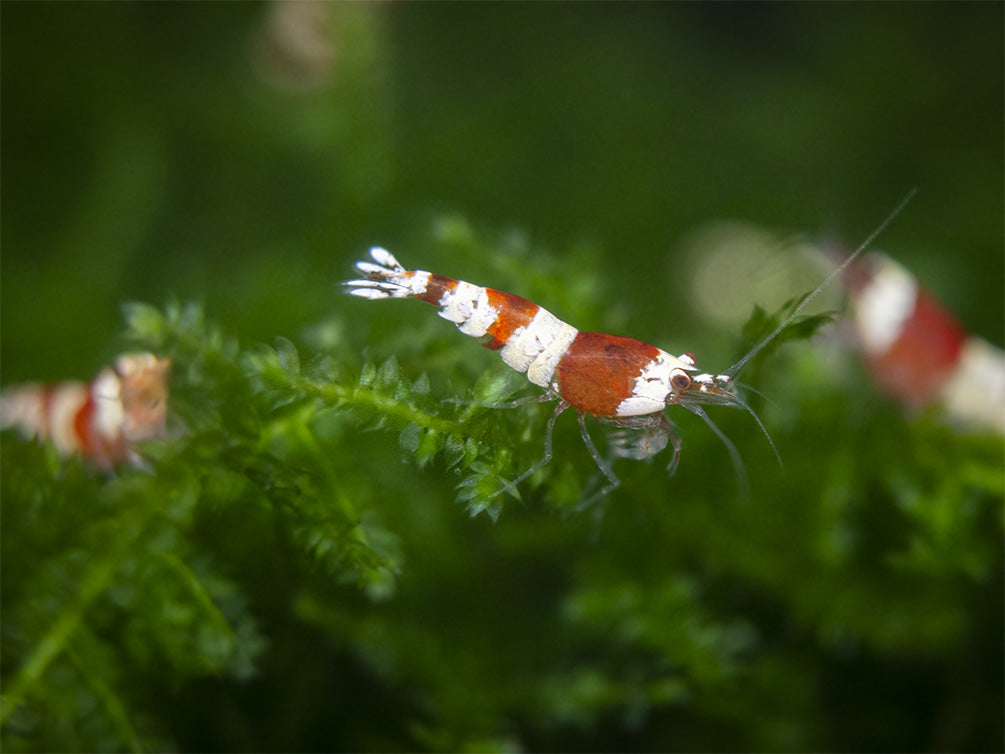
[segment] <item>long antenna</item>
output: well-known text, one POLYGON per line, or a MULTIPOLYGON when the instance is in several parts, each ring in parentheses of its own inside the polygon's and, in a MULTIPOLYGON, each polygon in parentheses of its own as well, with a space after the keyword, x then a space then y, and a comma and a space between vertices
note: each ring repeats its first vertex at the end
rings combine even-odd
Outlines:
POLYGON ((767 336, 738 361, 726 370, 724 374, 732 379, 742 368, 780 333, 794 321, 814 298, 820 294, 835 278, 844 272, 847 268, 888 226, 913 198, 917 192, 917 188, 913 188, 908 193, 885 219, 848 258, 832 271, 796 308, 792 313, 767 336))

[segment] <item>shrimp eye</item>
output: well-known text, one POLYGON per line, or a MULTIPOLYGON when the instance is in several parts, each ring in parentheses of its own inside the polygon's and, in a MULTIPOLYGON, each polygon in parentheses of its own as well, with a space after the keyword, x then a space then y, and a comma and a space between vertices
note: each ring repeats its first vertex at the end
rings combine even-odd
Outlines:
POLYGON ((679 391, 686 390, 691 384, 692 380, 688 375, 682 372, 677 372, 671 376, 671 383, 674 388, 679 391))

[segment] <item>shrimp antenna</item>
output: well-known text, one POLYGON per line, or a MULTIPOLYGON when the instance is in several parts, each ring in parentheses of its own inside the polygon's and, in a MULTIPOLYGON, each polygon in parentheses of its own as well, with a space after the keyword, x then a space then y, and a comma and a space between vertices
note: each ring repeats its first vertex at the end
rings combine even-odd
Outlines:
POLYGON ((917 192, 917 188, 913 188, 908 193, 885 219, 866 239, 863 243, 836 268, 809 294, 802 301, 789 316, 784 319, 770 334, 765 337, 743 357, 724 372, 726 376, 732 378, 755 356, 796 319, 812 300, 818 296, 837 276, 841 275, 856 258, 871 245, 877 236, 881 234, 913 198, 917 192))
MULTIPOLYGON (((750 497, 750 489, 748 476, 740 454, 736 447, 725 434, 711 419, 700 405, 684 405, 685 408, 702 419, 719 438, 728 451, 736 479, 738 498, 745 503, 750 497)), ((755 416, 759 425, 761 421, 755 416)))

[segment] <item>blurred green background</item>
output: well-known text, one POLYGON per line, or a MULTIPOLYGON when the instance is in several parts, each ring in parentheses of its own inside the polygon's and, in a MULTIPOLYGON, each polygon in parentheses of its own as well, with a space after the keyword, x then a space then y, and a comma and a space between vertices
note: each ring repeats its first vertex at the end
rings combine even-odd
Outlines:
MULTIPOLYGON (((456 256, 439 240, 457 227, 533 251, 523 260, 560 290, 586 278, 587 301, 536 300, 579 327, 617 331, 678 351, 695 351, 706 369, 724 368, 734 357, 739 324, 725 326, 690 304, 685 239, 713 220, 738 219, 786 236, 827 236, 855 247, 913 186, 919 192, 878 245, 912 269, 973 331, 1000 346, 1005 338, 1003 5, 999 3, 769 4, 482 4, 382 3, 2 3, 2 249, 0 373, 3 382, 89 376, 122 349, 122 303, 201 300, 208 316, 246 345, 284 336, 302 345, 313 326, 335 316, 346 350, 379 361, 393 354, 411 380, 427 370, 442 397, 498 362, 416 303, 371 304, 340 297, 335 285, 371 244, 385 245, 407 264, 529 295, 547 286, 485 255, 456 256), (468 352, 466 372, 438 373, 428 341, 468 352)), ((767 384, 749 380, 782 407, 772 430, 787 465, 787 480, 759 471, 772 460, 755 428, 734 437, 751 469, 753 500, 745 509, 721 500, 704 513, 706 483, 729 490, 728 460, 705 426, 688 424, 680 479, 667 481, 659 465, 617 465, 625 484, 600 524, 547 510, 533 494, 493 523, 465 515, 441 466, 404 464, 394 435, 361 440, 390 492, 381 523, 403 539, 404 564, 397 595, 379 604, 304 567, 291 585, 242 583, 269 645, 254 681, 164 678, 131 696, 140 729, 183 749, 898 750, 1001 750, 1001 500, 994 480, 977 485, 961 469, 974 457, 1002 460, 997 441, 976 448, 925 424, 920 430, 876 397, 859 406, 822 405, 867 389, 824 392, 801 413, 787 410, 810 381, 805 372, 767 384), (790 515, 803 509, 822 537, 856 536, 854 564, 840 562, 817 584, 818 553, 790 515), (909 552, 921 500, 940 507, 944 534, 925 569, 890 556, 909 552), (737 667, 700 668, 698 648, 677 666, 668 657, 692 644, 737 667), (864 490, 884 503, 844 508, 864 490), (280 595, 298 593, 296 611, 280 595)), ((555 441, 584 474, 591 463, 571 429, 555 441)))
POLYGON ((325 24, 300 33, 324 37, 332 54, 275 50, 283 33, 267 26, 275 9, 266 4, 13 4, 4 7, 3 379, 89 373, 107 355, 109 338, 120 328, 120 301, 199 297, 228 328, 252 340, 290 333, 346 303, 333 295, 332 283, 373 243, 392 247, 403 259, 490 285, 483 270, 442 257, 417 259, 407 244, 441 214, 459 214, 482 228, 519 228, 554 251, 583 240, 595 244, 613 300, 629 311, 631 335, 695 352, 714 347, 679 301, 683 292, 668 263, 685 233, 716 218, 737 218, 790 232, 831 233, 854 246, 912 186, 919 196, 880 243, 929 282, 971 330, 1002 344, 1002 123, 1001 8, 984 4, 719 5, 339 4, 324 9, 325 24))

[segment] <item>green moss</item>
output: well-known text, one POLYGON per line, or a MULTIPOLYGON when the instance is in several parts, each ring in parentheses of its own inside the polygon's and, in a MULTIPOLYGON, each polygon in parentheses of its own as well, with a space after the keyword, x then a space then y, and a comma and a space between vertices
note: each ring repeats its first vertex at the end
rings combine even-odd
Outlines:
MULTIPOLYGON (((1001 440, 960 437, 926 420, 908 425, 891 413, 869 433, 873 451, 863 457, 855 444, 787 453, 784 482, 753 473, 754 499, 744 504, 694 470, 729 466, 710 433, 688 432, 681 478, 672 480, 647 464, 619 464, 626 488, 592 511, 561 515, 579 502, 597 470, 567 425, 553 463, 520 487, 526 506, 499 494, 509 476, 540 456, 542 412, 532 407, 493 411, 467 402, 505 399, 515 382, 491 367, 471 391, 436 397, 430 384, 460 380, 477 345, 444 327, 443 337, 457 340, 453 365, 431 379, 390 356, 379 365, 346 360, 342 343, 305 354, 287 339, 246 349, 207 321, 198 305, 127 306, 130 342, 173 357, 170 436, 145 446, 152 467, 100 479, 74 459, 60 461, 45 447, 4 436, 4 736, 9 748, 151 748, 171 738, 172 719, 148 704, 162 689, 199 689, 200 679, 217 679, 207 698, 284 683, 267 670, 286 653, 291 621, 316 632, 319 654, 337 665, 355 657, 375 685, 412 708, 393 745, 452 749, 553 741, 563 730, 575 737, 612 724, 638 736, 689 711, 692 741, 744 741, 753 748, 808 747, 827 740, 827 718, 808 714, 781 727, 764 723, 759 709, 815 709, 826 694, 827 664, 854 650, 901 662, 917 653, 951 667, 974 649, 975 596, 994 586, 1000 571, 1001 480, 993 473, 1001 440), (499 524, 472 523, 453 499, 499 524), (733 732, 709 738, 703 727, 718 720, 733 732)), ((825 426, 832 437, 859 431, 835 406, 788 377, 787 399, 802 406, 797 436, 825 426)), ((770 330, 789 307, 770 318, 756 310, 750 328, 770 330)), ((813 330, 797 320, 796 339, 813 330)))

